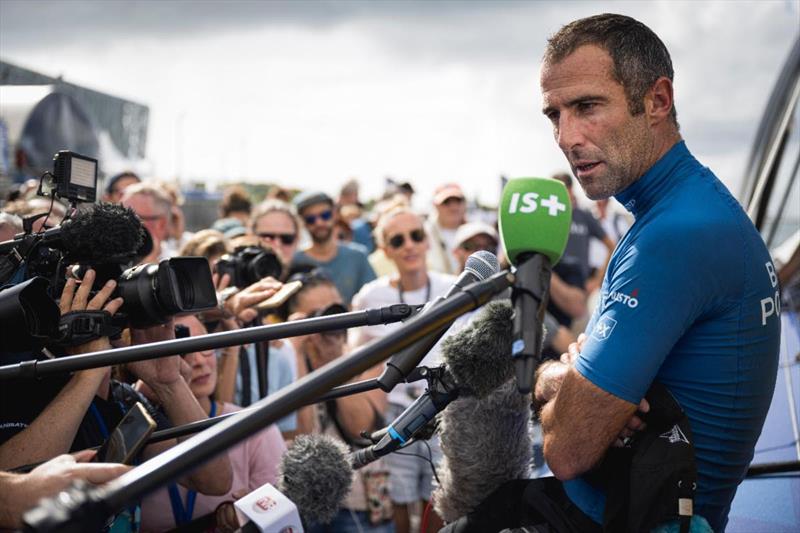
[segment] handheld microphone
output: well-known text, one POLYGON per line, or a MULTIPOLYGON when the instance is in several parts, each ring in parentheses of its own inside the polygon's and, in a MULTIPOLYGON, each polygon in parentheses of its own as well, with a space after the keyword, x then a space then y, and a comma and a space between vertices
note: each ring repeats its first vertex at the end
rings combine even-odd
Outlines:
POLYGON ((515 361, 517 384, 520 393, 527 394, 532 390, 534 373, 541 354, 543 336, 542 326, 549 296, 549 289, 552 266, 558 262, 567 243, 572 215, 571 203, 565 186, 559 181, 546 178, 516 178, 508 181, 504 189, 498 215, 501 239, 509 261, 517 267, 515 274, 516 278, 512 296, 515 311, 514 320, 512 355, 515 361))
POLYGON ((239 523, 246 530, 266 532, 281 531, 299 531, 312 525, 330 523, 336 515, 351 487, 353 473, 348 463, 346 445, 326 435, 299 435, 282 457, 279 467, 279 478, 277 488, 268 483, 235 502, 239 523))
POLYGON ((418 398, 389 425, 386 432, 377 443, 352 453, 351 464, 355 470, 407 445, 440 412, 462 394, 484 397, 513 376, 513 365, 510 356, 511 323, 512 309, 505 301, 488 302, 480 312, 475 320, 459 333, 445 339, 442 346, 443 366, 429 371, 439 374, 435 377, 434 385, 418 398))
MULTIPOLYGON (((377 379, 378 386, 385 392, 390 392, 398 383, 402 382, 446 332, 452 324, 452 320, 444 324, 437 330, 408 347, 393 355, 387 363, 383 373, 377 379)), ((499 271, 499 266, 497 258, 493 253, 486 251, 479 251, 470 255, 467 259, 464 270, 453 285, 444 296, 436 299, 428 304, 419 314, 421 316, 441 302, 462 290, 466 286, 472 283, 486 279, 499 271)))

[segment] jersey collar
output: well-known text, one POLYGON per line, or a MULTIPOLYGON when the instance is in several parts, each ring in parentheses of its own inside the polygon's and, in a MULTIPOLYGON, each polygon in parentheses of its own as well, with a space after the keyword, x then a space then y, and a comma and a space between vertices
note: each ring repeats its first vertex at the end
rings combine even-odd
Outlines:
POLYGON ((637 180, 614 197, 637 219, 662 197, 664 193, 671 185, 670 177, 678 165, 688 159, 694 159, 683 141, 679 141, 668 151, 646 172, 637 180))

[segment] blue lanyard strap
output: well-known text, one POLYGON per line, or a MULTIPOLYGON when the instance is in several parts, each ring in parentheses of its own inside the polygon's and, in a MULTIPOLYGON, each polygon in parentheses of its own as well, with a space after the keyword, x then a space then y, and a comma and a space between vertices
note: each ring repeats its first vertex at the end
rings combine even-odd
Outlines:
MULTIPOLYGON (((176 525, 182 525, 191 521, 195 505, 197 494, 195 490, 187 490, 187 496, 186 507, 184 507, 183 502, 178 487, 176 483, 171 483, 168 488, 173 515, 176 525)), ((216 414, 216 403, 212 400, 209 416, 213 418, 216 414)))
POLYGON ((90 410, 98 425, 101 433, 104 439, 107 439, 109 436, 109 432, 104 420, 93 400, 90 406, 90 410))
POLYGON ((186 508, 184 508, 181 496, 176 483, 171 483, 168 488, 172 510, 176 525, 182 525, 190 522, 193 514, 197 493, 193 490, 187 490, 187 497, 186 508))

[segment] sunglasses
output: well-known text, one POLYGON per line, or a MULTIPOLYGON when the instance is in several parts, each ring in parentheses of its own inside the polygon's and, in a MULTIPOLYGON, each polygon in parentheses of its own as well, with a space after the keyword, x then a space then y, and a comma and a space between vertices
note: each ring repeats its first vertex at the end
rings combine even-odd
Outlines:
POLYGON ((257 235, 260 239, 273 241, 276 240, 280 240, 281 244, 288 246, 293 244, 296 239, 296 234, 284 234, 263 232, 261 233, 257 233, 257 235))
MULTIPOLYGON (((403 246, 405 242, 405 235, 401 233, 400 234, 396 234, 389 238, 387 242, 391 248, 397 249, 403 246)), ((411 240, 415 243, 420 243, 424 241, 426 237, 425 233, 423 229, 417 229, 412 231, 408 234, 411 240)))
MULTIPOLYGON (((315 317, 328 316, 347 312, 347 308, 343 305, 339 303, 334 303, 321 310, 314 311, 310 315, 310 317, 315 317)), ((319 333, 324 337, 329 338, 344 338, 348 332, 344 329, 340 330, 334 330, 319 333)))
POLYGON ((332 219, 333 214, 332 210, 327 210, 315 215, 304 215, 303 218, 304 222, 308 225, 314 225, 318 218, 324 221, 328 221, 332 219))
POLYGON ((460 204, 464 202, 464 198, 452 196, 453 197, 449 197, 442 202, 443 205, 460 204))
POLYGON ((495 251, 497 248, 497 244, 493 242, 472 242, 468 241, 460 245, 462 249, 468 252, 483 251, 495 251))

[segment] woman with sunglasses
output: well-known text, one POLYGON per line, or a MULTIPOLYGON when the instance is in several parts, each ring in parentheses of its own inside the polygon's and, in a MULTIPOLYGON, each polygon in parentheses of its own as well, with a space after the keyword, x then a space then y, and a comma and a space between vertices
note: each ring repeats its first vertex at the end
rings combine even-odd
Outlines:
MULTIPOLYGON (((233 474, 233 481, 229 492, 220 496, 207 496, 174 484, 158 491, 145 498, 142 503, 142 531, 165 531, 185 524, 204 516, 216 513, 217 530, 233 530, 237 527, 230 519, 231 513, 222 511, 225 506, 267 483, 275 484, 278 476, 278 465, 286 447, 280 432, 274 424, 227 450, 233 474), (219 523, 224 518, 228 518, 227 523, 219 523)), ((191 391, 204 411, 211 417, 238 411, 242 408, 233 404, 216 400, 214 395, 217 384, 217 359, 213 350, 184 354, 183 359, 191 368, 191 375, 186 377, 191 391)), ((176 318, 174 322, 187 327, 191 336, 205 335, 208 331, 194 314, 176 318)))
MULTIPOLYGON (((388 211, 379 219, 375 231, 376 242, 386 255, 397 267, 397 274, 382 277, 365 285, 353 300, 353 309, 358 310, 402 303, 413 305, 423 304, 444 294, 455 281, 455 276, 428 271, 426 257, 429 247, 429 241, 421 217, 406 207, 401 206, 388 211)), ((426 460, 408 455, 391 454, 386 458, 390 471, 390 494, 395 508, 395 523, 398 533, 410 531, 409 505, 420 500, 424 507, 430 499, 432 475, 431 464, 426 460)), ((387 421, 394 420, 422 391, 423 385, 400 383, 388 395, 387 421)), ((354 331, 353 344, 361 345, 387 334, 399 324, 365 326, 354 331)), ((416 443, 407 450, 409 454, 416 454, 429 457, 428 449, 422 443, 416 443)), ((434 462, 438 459, 438 446, 434 439, 430 440, 434 462)), ((442 523, 429 518, 429 531, 436 531, 442 523)), ((430 360, 429 356, 420 363, 427 366, 435 366, 439 361, 430 360)))
MULTIPOLYGON (((313 526, 306 529, 306 533, 390 533, 394 531, 387 487, 388 473, 382 461, 377 461, 354 473, 350 492, 343 503, 341 508, 331 524, 313 526)), ((363 446, 360 431, 372 432, 385 426, 381 414, 385 407, 385 394, 378 390, 344 397, 331 401, 301 408, 297 413, 299 433, 312 434, 327 434, 352 446, 363 446)), ((287 301, 286 310, 290 321, 310 317, 341 313, 347 310, 333 281, 319 270, 297 276, 303 283, 302 288, 287 301)), ((346 354, 347 331, 339 330, 291 338, 297 353, 298 378, 302 377, 346 354)), ((375 378, 381 368, 375 368, 367 371, 355 380, 375 378)))

